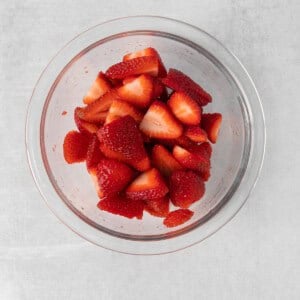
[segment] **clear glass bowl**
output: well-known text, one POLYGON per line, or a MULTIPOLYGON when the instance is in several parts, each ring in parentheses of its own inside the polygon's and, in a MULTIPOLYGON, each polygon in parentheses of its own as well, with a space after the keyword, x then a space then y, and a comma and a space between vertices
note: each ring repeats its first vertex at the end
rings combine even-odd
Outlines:
POLYGON ((36 183, 47 204, 59 219, 82 237, 100 246, 121 252, 135 254, 155 254, 171 252, 190 246, 210 236, 230 220, 244 204, 258 177, 263 160, 265 144, 265 129, 263 112, 259 97, 254 85, 247 72, 235 56, 213 37, 198 28, 179 21, 160 17, 146 16, 139 16, 112 20, 96 26, 82 33, 70 42, 53 58, 40 77, 33 92, 28 111, 26 127, 26 145, 29 163, 36 183), (167 228, 162 225, 162 219, 153 217, 145 213, 143 220, 131 220, 100 211, 96 206, 98 199, 93 185, 84 164, 69 165, 65 163, 62 150, 64 136, 70 130, 75 129, 73 118, 73 108, 82 104, 82 98, 99 70, 106 70, 110 65, 119 61, 125 53, 150 46, 156 48, 161 55, 166 66, 176 68, 185 72, 212 94, 213 102, 204 109, 209 112, 220 112, 224 115, 218 143, 213 147, 212 166, 212 175, 206 186, 206 193, 202 200, 192 206, 195 215, 189 222, 175 228, 167 228), (62 111, 68 112, 63 116, 62 111))

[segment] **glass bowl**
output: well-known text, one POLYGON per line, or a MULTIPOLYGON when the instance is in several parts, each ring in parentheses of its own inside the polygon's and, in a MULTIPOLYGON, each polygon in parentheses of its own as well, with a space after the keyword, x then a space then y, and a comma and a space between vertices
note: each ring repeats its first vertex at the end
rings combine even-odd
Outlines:
POLYGON ((230 220, 239 210, 245 202, 257 179, 262 165, 265 145, 265 129, 263 111, 257 91, 246 70, 232 53, 213 37, 198 28, 176 20, 152 16, 137 16, 112 20, 96 26, 80 34, 59 51, 43 72, 34 89, 28 110, 26 129, 26 145, 29 163, 36 184, 49 207, 61 221, 82 237, 91 242, 102 247, 130 254, 157 254, 175 251, 200 242, 215 232, 230 220), (162 219, 153 217, 145 213, 143 220, 128 219, 101 211, 96 206, 98 198, 84 164, 69 165, 64 161, 62 147, 64 136, 70 130, 75 129, 73 118, 74 107, 82 105, 83 96, 96 76, 99 70, 105 70, 111 65, 120 61, 124 54, 150 46, 156 48, 159 52, 167 68, 171 67, 184 71, 213 95, 213 102, 204 108, 208 112, 221 112, 223 116, 222 126, 217 144, 213 146, 211 179, 207 182, 205 196, 191 207, 195 214, 189 222, 174 228, 166 228, 162 223, 162 219))

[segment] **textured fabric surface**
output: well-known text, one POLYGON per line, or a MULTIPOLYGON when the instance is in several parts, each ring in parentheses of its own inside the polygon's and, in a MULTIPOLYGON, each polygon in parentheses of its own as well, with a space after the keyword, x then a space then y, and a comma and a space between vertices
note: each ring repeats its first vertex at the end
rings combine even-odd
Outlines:
POLYGON ((78 1, 0 0, 0 139, 1 143, 0 184, 0 299, 28 300, 43 299, 103 299, 107 300, 168 299, 300 299, 300 217, 300 187, 299 183, 300 165, 299 113, 300 77, 300 10, 299 1, 262 0, 246 1, 228 0, 152 1, 134 0, 110 1, 96 0, 78 1), (33 182, 27 165, 24 144, 24 126, 27 105, 33 88, 40 74, 50 59, 63 45, 77 34, 93 25, 112 18, 138 14, 162 15, 183 20, 201 28, 214 35, 235 53, 245 65, 257 86, 261 96, 265 112, 268 136, 265 161, 260 180, 248 201, 238 215, 218 233, 204 242, 189 249, 165 256, 139 257, 118 254, 97 247, 86 242, 61 224, 45 205, 33 182))

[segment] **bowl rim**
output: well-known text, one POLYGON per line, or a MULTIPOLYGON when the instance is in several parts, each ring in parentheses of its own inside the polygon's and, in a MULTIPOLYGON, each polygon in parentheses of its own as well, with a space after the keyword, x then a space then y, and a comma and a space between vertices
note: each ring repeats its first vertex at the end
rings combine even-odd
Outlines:
MULTIPOLYGON (((50 61, 41 74, 33 90, 28 107, 25 128, 25 144, 27 155, 27 159, 33 178, 38 189, 51 211, 66 225, 76 233, 85 239, 101 247, 127 254, 138 254, 149 255, 168 253, 183 249, 200 242, 212 235, 230 221, 238 212, 245 203, 256 184, 261 170, 265 153, 266 133, 264 115, 261 101, 253 81, 245 68, 234 54, 215 38, 211 35, 197 27, 181 21, 164 17, 154 16, 130 16, 109 20, 94 26, 84 31, 76 36, 57 52, 57 53, 50 61), (169 243, 162 243, 163 240, 152 240, 146 241, 134 240, 122 240, 117 236, 107 236, 106 232, 100 232, 97 228, 97 233, 93 232, 96 229, 88 228, 89 225, 82 220, 74 213, 70 214, 71 210, 65 205, 63 206, 57 202, 63 202, 59 195, 53 192, 54 188, 51 183, 52 193, 49 189, 45 182, 45 166, 41 164, 42 159, 40 150, 38 145, 40 133, 40 128, 35 129, 32 123, 32 114, 39 114, 33 110, 33 106, 36 102, 37 95, 43 91, 44 86, 48 86, 50 82, 44 82, 48 73, 51 68, 54 76, 58 69, 64 69, 65 65, 62 66, 63 61, 67 60, 71 61, 74 57, 70 52, 64 60, 58 61, 58 65, 55 69, 54 66, 61 54, 80 39, 92 31, 101 29, 105 26, 114 24, 112 27, 122 28, 124 21, 133 28, 143 28, 144 25, 137 26, 137 22, 142 21, 147 24, 146 30, 155 30, 151 27, 151 23, 155 24, 160 22, 165 24, 153 27, 168 28, 162 31, 168 33, 169 26, 180 26, 191 33, 201 35, 214 45, 214 46, 228 55, 235 64, 235 68, 240 69, 238 74, 243 76, 245 82, 240 82, 244 90, 246 84, 249 93, 252 92, 251 107, 254 105, 259 114, 259 118, 255 115, 256 119, 252 119, 251 125, 254 123, 259 123, 260 133, 260 144, 256 143, 256 148, 251 150, 256 159, 251 167, 255 173, 251 177, 251 182, 246 185, 247 191, 239 201, 234 209, 231 209, 230 214, 224 217, 216 224, 202 237, 198 237, 195 233, 199 227, 194 228, 190 233, 188 232, 170 239, 166 239, 169 243), (174 243, 174 239, 180 238, 181 243, 174 243), (34 141, 36 147, 31 146, 34 141), (253 99, 257 100, 253 104, 253 99), (186 237, 192 233, 192 236, 186 237)), ((233 197, 240 188, 239 186, 232 196, 233 197)), ((107 38, 113 35, 105 36, 105 32, 103 38, 107 38)), ((73 54, 78 54, 74 49, 73 54)), ((47 96, 43 99, 46 103, 47 96)), ((81 51, 87 47, 82 47, 81 51)), ((52 81, 50 86, 52 86, 54 81, 52 81)), ((48 96, 49 89, 46 93, 48 96)))

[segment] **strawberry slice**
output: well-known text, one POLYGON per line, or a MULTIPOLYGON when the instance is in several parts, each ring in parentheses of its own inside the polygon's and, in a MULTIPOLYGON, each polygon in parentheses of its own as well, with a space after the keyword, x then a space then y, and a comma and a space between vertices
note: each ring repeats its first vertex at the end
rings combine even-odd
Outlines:
POLYGON ((105 158, 104 157, 99 147, 99 141, 96 135, 97 134, 94 134, 91 140, 87 150, 86 160, 86 164, 88 171, 95 168, 97 166, 101 159, 105 158))
POLYGON ((152 215, 158 217, 165 217, 168 215, 169 211, 169 198, 165 196, 165 197, 154 199, 150 199, 146 201, 145 210, 152 215))
POLYGON ((64 158, 67 163, 70 164, 83 161, 86 159, 87 151, 89 144, 90 139, 89 136, 80 132, 74 131, 69 131, 66 135, 64 139, 63 148, 64 158))
POLYGON ((78 114, 82 108, 78 107, 74 110, 74 120, 77 127, 80 132, 88 134, 92 134, 97 132, 99 128, 97 125, 83 120, 79 118, 78 114))
POLYGON ((166 227, 176 227, 176 226, 184 224, 186 222, 191 219, 194 213, 188 209, 180 209, 170 212, 164 220, 163 223, 166 227))
POLYGON ((97 174, 99 186, 102 193, 104 197, 117 193, 123 190, 128 184, 132 180, 134 173, 132 169, 123 163, 116 160, 110 159, 102 159, 98 165, 98 170, 97 174))
POLYGON ((163 83, 170 88, 178 92, 182 92, 189 96, 194 100, 200 105, 203 106, 207 104, 212 101, 212 99, 211 95, 206 92, 200 85, 195 82, 189 77, 182 72, 175 69, 170 68, 168 73, 166 77, 162 79, 163 83))
POLYGON ((153 99, 161 99, 163 101, 167 99, 168 97, 168 93, 166 88, 163 83, 162 83, 160 79, 156 78, 153 78, 154 87, 153 92, 153 99))
POLYGON ((194 151, 189 151, 179 146, 175 146, 173 150, 173 155, 182 166, 189 169, 197 171, 202 174, 203 173, 207 173, 210 169, 210 162, 207 156, 202 153, 194 151))
POLYGON ((127 83, 117 89, 117 92, 120 98, 139 107, 140 107, 144 108, 148 106, 151 100, 153 93, 153 82, 152 78, 148 75, 143 74, 136 78, 132 79, 126 81, 127 83))
POLYGON ((184 148, 188 148, 194 146, 195 144, 196 143, 192 141, 186 136, 183 135, 176 139, 157 139, 156 138, 155 143, 164 145, 165 146, 171 149, 176 145, 178 145, 184 148))
POLYGON ((158 76, 161 77, 165 77, 167 74, 167 72, 163 64, 159 54, 154 48, 150 47, 143 49, 138 51, 127 54, 123 57, 123 61, 126 61, 134 58, 146 56, 154 56, 158 58, 159 63, 159 67, 158 76))
POLYGON ((135 121, 131 116, 125 116, 117 119, 108 124, 104 125, 98 132, 97 135, 100 142, 105 147, 100 147, 102 151, 106 156, 117 159, 130 165, 136 169, 140 171, 144 171, 150 168, 150 161, 145 150, 141 133, 139 130, 135 121))
POLYGON ((209 139, 212 143, 216 143, 221 125, 222 119, 222 115, 219 113, 211 113, 213 114, 208 113, 207 114, 203 114, 203 117, 201 123, 202 128, 207 132, 207 135, 209 139))
POLYGON ((111 123, 113 121, 123 116, 129 115, 138 123, 140 123, 143 117, 143 114, 137 109, 133 106, 128 103, 121 101, 115 100, 111 105, 106 118, 105 124, 111 123))
POLYGON ((159 62, 156 56, 143 56, 143 57, 139 57, 135 58, 122 62, 116 64, 112 66, 106 71, 105 75, 110 78, 113 79, 122 79, 126 77, 134 75, 147 74, 154 76, 158 76, 159 66, 159 62))
POLYGON ((114 100, 118 100, 120 99, 118 95, 115 90, 111 90, 105 94, 97 100, 93 102, 87 106, 83 108, 80 108, 77 113, 79 118, 88 122, 95 123, 103 123, 105 120, 107 116, 107 112, 111 105, 114 100))
POLYGON ((97 100, 109 90, 111 89, 111 86, 105 75, 101 72, 100 72, 88 91, 86 95, 84 96, 83 101, 85 104, 89 104, 97 100))
POLYGON ((97 174, 98 170, 96 166, 89 168, 89 174, 95 187, 95 189, 99 198, 101 199, 103 196, 102 192, 100 191, 100 187, 98 182, 98 178, 97 174))
POLYGON ((201 128, 197 126, 189 126, 185 131, 185 136, 186 136, 191 140, 198 143, 207 142, 208 139, 207 136, 206 132, 201 128))
POLYGON ((183 124, 192 125, 199 125, 201 120, 201 112, 202 114, 201 108, 196 101, 195 102, 192 98, 185 94, 181 92, 174 92, 171 96, 167 103, 168 105, 171 109, 173 113, 183 124))
POLYGON ((142 219, 144 207, 145 205, 143 201, 134 201, 126 198, 119 195, 113 195, 113 196, 106 198, 102 200, 97 204, 98 208, 104 211, 105 211, 128 218, 132 219, 133 218, 142 219))
POLYGON ((168 188, 164 181, 162 176, 157 169, 153 168, 153 169, 147 171, 143 173, 134 180, 129 186, 126 190, 126 194, 128 198, 135 200, 145 200, 160 198, 165 196, 168 192, 168 188))
POLYGON ((161 145, 155 145, 152 150, 152 162, 155 167, 164 175, 166 176, 170 176, 175 170, 179 170, 183 169, 181 165, 179 163, 167 149, 161 145))
POLYGON ((192 171, 185 171, 179 170, 172 173, 170 180, 170 195, 172 203, 176 206, 183 208, 189 208, 191 204, 199 200, 204 194, 205 190, 205 186, 202 178, 192 171))
POLYGON ((144 116, 144 117, 140 125, 140 130, 150 137, 152 138, 169 139, 175 139, 181 136, 183 130, 181 125, 175 118, 170 111, 165 103, 158 101, 154 101, 144 116))

